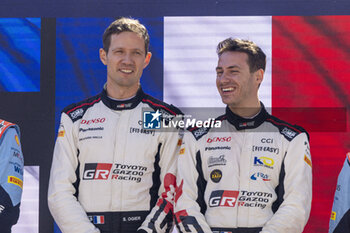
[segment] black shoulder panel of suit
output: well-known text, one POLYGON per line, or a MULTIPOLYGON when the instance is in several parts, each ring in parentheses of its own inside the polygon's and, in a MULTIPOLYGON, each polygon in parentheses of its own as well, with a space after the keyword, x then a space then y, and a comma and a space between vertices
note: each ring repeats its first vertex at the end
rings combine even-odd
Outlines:
POLYGON ((144 94, 144 98, 142 100, 143 103, 148 104, 154 111, 158 110, 163 114, 170 114, 175 116, 178 115, 183 115, 183 114, 180 109, 179 109, 173 105, 170 105, 151 96, 147 94, 144 94))
POLYGON ((309 140, 309 136, 305 129, 304 130, 301 126, 295 125, 293 125, 281 120, 278 118, 271 115, 265 120, 268 122, 269 122, 278 128, 281 134, 289 141, 293 140, 295 137, 301 133, 306 133, 309 140))
MULTIPOLYGON (((210 131, 211 127, 188 127, 187 130, 190 131, 197 141, 202 137, 208 133, 210 131)), ((214 120, 217 121, 222 121, 227 119, 227 116, 225 115, 221 115, 214 120)))
POLYGON ((74 104, 72 104, 63 109, 62 113, 63 112, 66 113, 71 119, 74 122, 82 118, 83 115, 85 114, 86 110, 92 106, 96 103, 98 103, 101 99, 101 94, 94 96, 74 104))

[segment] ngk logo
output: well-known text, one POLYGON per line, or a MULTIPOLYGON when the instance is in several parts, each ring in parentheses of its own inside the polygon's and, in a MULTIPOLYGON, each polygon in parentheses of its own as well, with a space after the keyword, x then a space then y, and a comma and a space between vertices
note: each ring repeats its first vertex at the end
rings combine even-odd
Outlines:
POLYGON ((84 180, 104 180, 108 179, 109 174, 112 166, 112 164, 106 163, 86 163, 84 168, 83 179, 84 180))
POLYGON ((239 191, 218 190, 217 190, 212 192, 209 201, 209 206, 212 207, 224 206, 227 207, 234 207, 236 203, 239 193, 239 191))
POLYGON ((231 141, 231 137, 212 137, 214 138, 209 138, 207 139, 207 143, 218 142, 229 142, 231 141))
POLYGON ((81 122, 81 124, 85 124, 89 125, 90 124, 101 123, 105 122, 106 119, 104 118, 95 118, 97 119, 85 120, 83 119, 81 122))

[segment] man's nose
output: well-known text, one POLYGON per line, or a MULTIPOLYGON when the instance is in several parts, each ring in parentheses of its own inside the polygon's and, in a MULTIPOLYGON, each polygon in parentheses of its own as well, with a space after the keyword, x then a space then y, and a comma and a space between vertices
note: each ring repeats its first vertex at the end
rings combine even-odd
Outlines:
POLYGON ((123 62, 128 64, 133 63, 132 54, 130 53, 125 53, 123 57, 123 62))
POLYGON ((225 83, 229 81, 228 74, 227 76, 226 72, 224 72, 219 76, 217 78, 220 83, 225 83))

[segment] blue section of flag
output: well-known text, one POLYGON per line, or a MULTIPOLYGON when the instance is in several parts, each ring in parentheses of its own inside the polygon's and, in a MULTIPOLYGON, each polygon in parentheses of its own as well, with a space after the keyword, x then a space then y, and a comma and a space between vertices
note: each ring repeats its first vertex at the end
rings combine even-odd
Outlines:
POLYGON ((40 37, 41 31, 41 18, 0 18, 0 56, 1 60, 0 65, 0 91, 13 92, 36 92, 40 91, 40 67, 41 41, 40 37))
MULTIPOLYGON (((56 21, 56 85, 56 128, 58 127, 60 112, 64 107, 70 104, 100 93, 106 80, 106 68, 99 59, 99 50, 102 46, 102 36, 104 31, 113 20, 114 22, 115 18, 58 18, 56 21)), ((141 78, 141 86, 145 92, 161 100, 163 99, 163 18, 138 18, 142 24, 146 26, 150 35, 150 50, 153 54, 149 66, 145 69, 141 78)))

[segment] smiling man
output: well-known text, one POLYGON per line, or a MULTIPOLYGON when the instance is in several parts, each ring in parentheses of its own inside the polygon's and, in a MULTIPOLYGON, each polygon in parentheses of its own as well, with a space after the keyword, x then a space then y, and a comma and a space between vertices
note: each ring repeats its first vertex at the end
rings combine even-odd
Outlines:
POLYGON ((173 106, 160 101, 144 93, 140 86, 140 81, 143 71, 149 64, 151 57, 149 50, 149 36, 145 27, 136 20, 128 18, 120 18, 112 23, 105 31, 103 35, 103 46, 100 50, 100 59, 107 68, 107 81, 102 91, 99 95, 69 106, 63 110, 61 117, 61 123, 55 147, 49 185, 48 201, 50 210, 60 229, 65 233, 90 233, 96 232, 109 233, 168 232, 172 229, 173 199, 175 187, 174 163, 180 137, 178 131, 167 132, 150 128, 146 129, 143 117, 144 109, 150 109, 150 126, 165 115, 170 119, 181 112, 173 106))
POLYGON ((253 42, 245 40, 228 38, 217 45, 218 59, 216 85, 223 102, 227 105, 225 114, 216 119, 222 121, 221 128, 191 128, 186 132, 178 161, 177 189, 175 199, 175 221, 180 232, 198 232, 271 233, 291 232, 295 233, 302 232, 307 222, 310 213, 312 194, 312 168, 308 137, 307 133, 299 126, 289 124, 269 114, 258 98, 258 90, 263 79, 266 63, 266 57, 262 50, 253 42))

